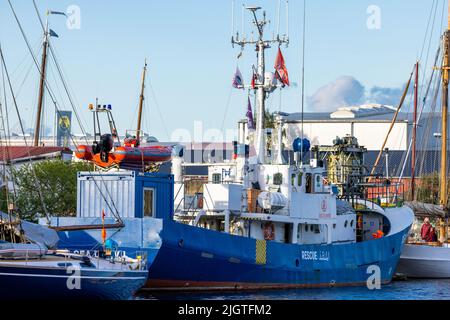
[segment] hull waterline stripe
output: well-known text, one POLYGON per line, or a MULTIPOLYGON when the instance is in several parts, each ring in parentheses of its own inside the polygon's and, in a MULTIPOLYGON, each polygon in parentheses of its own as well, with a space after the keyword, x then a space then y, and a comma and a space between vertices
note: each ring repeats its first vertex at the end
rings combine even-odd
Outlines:
POLYGON ((89 276, 85 276, 63 275, 65 276, 59 275, 48 275, 32 274, 28 274, 6 273, 0 273, 0 276, 8 276, 29 277, 33 277, 54 278, 71 278, 92 279, 97 279, 102 280, 106 279, 117 280, 124 280, 128 279, 135 280, 144 280, 148 278, 146 277, 103 277, 89 276))

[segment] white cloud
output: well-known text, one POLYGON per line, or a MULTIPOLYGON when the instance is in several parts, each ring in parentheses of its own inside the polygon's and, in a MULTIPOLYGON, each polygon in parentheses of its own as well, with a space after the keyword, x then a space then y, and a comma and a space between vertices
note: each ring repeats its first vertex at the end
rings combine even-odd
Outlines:
POLYGON ((365 88, 359 81, 352 77, 348 76, 343 76, 333 82, 318 89, 312 96, 308 98, 308 103, 310 111, 321 112, 333 111, 342 106, 359 104, 365 101, 365 88))
MULTIPOLYGON (((365 87, 356 78, 349 76, 343 76, 328 84, 318 89, 312 96, 308 97, 308 109, 312 112, 330 112, 344 106, 349 106, 367 103, 374 103, 397 106, 403 93, 404 87, 392 88, 375 86, 366 91, 365 87)), ((413 86, 409 89, 412 90, 413 86)))

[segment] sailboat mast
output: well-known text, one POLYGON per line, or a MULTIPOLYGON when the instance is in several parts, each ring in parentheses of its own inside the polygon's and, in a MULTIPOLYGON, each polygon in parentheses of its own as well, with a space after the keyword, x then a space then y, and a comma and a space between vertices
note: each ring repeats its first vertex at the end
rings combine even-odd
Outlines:
POLYGON ((448 146, 447 148, 448 132, 448 94, 449 78, 450 56, 449 48, 450 44, 450 2, 449 5, 449 18, 448 27, 444 34, 443 39, 443 58, 442 79, 443 77, 442 85, 443 89, 442 94, 442 119, 441 158, 441 164, 440 179, 441 183, 440 190, 440 204, 446 208, 448 204, 448 194, 447 171, 448 171, 447 158, 448 146))
POLYGON ((141 91, 139 105, 138 118, 137 129, 137 133, 136 137, 138 142, 140 141, 140 136, 142 117, 143 105, 145 97, 144 96, 145 85, 145 81, 147 69, 147 60, 145 60, 145 64, 143 69, 142 78, 141 91))
MULTIPOLYGON (((446 212, 447 211, 448 203, 448 183, 447 176, 448 166, 447 161, 448 147, 447 143, 448 137, 448 89, 449 85, 450 49, 450 3, 449 1, 448 16, 448 27, 443 36, 442 44, 443 48, 442 84, 442 119, 441 152, 440 188, 440 203, 446 212)), ((446 217, 445 220, 441 220, 440 227, 439 225, 440 242, 445 242, 448 238, 447 231, 448 229, 446 217)))
POLYGON ((411 170, 411 201, 415 201, 415 181, 416 161, 416 157, 417 135, 417 119, 418 97, 418 93, 419 71, 419 62, 416 63, 414 94, 414 117, 413 132, 412 143, 413 143, 412 147, 411 170))
POLYGON ((34 146, 39 146, 40 134, 41 124, 41 120, 43 105, 45 89, 45 80, 47 60, 47 53, 49 38, 48 25, 48 21, 46 24, 46 28, 44 33, 43 50, 41 66, 40 75, 40 82, 39 89, 38 104, 36 120, 34 136, 34 146))

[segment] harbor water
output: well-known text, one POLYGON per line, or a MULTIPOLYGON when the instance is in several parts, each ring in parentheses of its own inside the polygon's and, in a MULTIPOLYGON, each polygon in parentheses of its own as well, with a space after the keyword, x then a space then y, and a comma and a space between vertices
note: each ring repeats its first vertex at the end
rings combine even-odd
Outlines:
POLYGON ((222 292, 206 293, 202 292, 192 293, 150 293, 142 292, 136 295, 134 299, 139 300, 229 300, 233 301, 244 300, 450 300, 450 279, 444 280, 419 280, 397 281, 382 286, 381 290, 370 290, 364 287, 331 288, 321 289, 268 291, 246 292, 222 292))

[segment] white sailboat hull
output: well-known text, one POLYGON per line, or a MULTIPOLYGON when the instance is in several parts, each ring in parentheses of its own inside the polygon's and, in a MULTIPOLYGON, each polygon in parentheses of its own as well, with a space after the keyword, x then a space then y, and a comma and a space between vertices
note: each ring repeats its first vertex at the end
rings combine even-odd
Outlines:
POLYGON ((419 245, 405 244, 397 269, 397 272, 411 278, 437 279, 442 278, 450 278, 450 247, 436 247, 424 245, 419 245))

